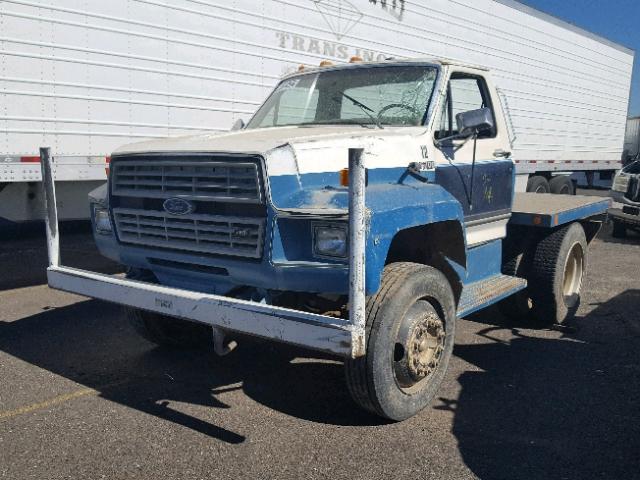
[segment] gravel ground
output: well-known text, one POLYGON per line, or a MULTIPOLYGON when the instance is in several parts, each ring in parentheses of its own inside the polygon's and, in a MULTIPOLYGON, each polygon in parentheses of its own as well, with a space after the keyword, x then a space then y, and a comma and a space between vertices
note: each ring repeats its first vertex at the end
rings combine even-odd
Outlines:
MULTIPOLYGON (((495 310, 459 322, 456 351, 445 382, 432 408, 402 424, 387 424, 358 410, 347 395, 341 364, 288 349, 244 344, 228 358, 217 359, 208 351, 175 352, 158 348, 136 336, 115 306, 47 289, 42 283, 45 258, 41 237, 0 242, 0 479, 118 478, 303 478, 538 479, 640 479, 640 236, 614 242, 608 227, 592 245, 591 266, 578 318, 564 329, 540 330, 506 322, 495 310)), ((118 268, 98 258, 86 232, 69 233, 65 242, 65 262, 115 272, 118 268)))

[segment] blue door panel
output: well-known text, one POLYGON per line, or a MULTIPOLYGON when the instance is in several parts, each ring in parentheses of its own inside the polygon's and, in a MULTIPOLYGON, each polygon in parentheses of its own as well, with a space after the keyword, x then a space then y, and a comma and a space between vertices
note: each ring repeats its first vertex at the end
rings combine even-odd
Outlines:
POLYGON ((436 168, 436 183, 443 187, 460 202, 467 222, 483 219, 510 212, 512 203, 514 166, 511 160, 476 161, 474 175, 473 192, 471 188, 472 165, 455 163, 440 165, 436 168))

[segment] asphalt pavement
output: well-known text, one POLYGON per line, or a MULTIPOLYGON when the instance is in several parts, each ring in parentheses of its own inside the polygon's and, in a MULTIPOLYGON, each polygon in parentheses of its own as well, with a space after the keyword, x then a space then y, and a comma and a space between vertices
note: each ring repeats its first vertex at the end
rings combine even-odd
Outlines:
MULTIPOLYGON (((359 410, 348 397, 341 363, 291 349, 245 342, 229 357, 218 359, 208 350, 185 352, 158 348, 137 336, 116 306, 52 290, 43 284, 46 259, 43 237, 37 236, 0 241, 0 478, 21 479, 301 478, 354 479, 632 479, 640 477, 640 235, 614 241, 608 226, 592 244, 589 272, 578 317, 563 329, 537 329, 504 320, 495 309, 458 323, 456 349, 445 381, 432 407, 409 421, 397 424, 384 422, 359 410)), ((119 267, 99 257, 87 232, 67 232, 63 239, 63 261, 76 266, 117 273, 119 267)))

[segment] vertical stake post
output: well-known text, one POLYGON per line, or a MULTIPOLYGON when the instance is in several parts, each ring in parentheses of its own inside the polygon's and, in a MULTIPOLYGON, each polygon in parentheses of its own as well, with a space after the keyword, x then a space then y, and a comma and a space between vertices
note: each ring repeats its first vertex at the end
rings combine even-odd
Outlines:
POLYGON ((44 197, 46 230, 49 260, 49 267, 58 267, 60 263, 59 230, 56 203, 56 196, 52 168, 50 152, 50 148, 40 148, 40 158, 42 177, 42 181, 44 197))
POLYGON ((352 325, 352 357, 357 358, 366 355, 365 332, 366 313, 365 308, 366 301, 365 288, 365 259, 366 237, 366 209, 365 205, 366 173, 364 162, 364 148, 350 148, 349 153, 349 258, 349 289, 350 321, 352 325))

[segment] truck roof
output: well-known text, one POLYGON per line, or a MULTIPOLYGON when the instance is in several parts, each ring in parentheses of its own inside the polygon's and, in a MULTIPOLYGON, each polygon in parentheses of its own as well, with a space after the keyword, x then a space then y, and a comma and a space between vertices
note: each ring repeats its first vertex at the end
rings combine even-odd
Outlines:
POLYGON ((337 63, 326 66, 313 66, 301 65, 301 70, 287 74, 282 78, 288 78, 309 73, 321 71, 366 68, 381 66, 404 65, 419 65, 442 66, 447 66, 452 65, 484 71, 489 71, 488 67, 468 64, 450 59, 442 58, 390 58, 382 61, 373 61, 371 62, 359 61, 347 63, 337 63))

